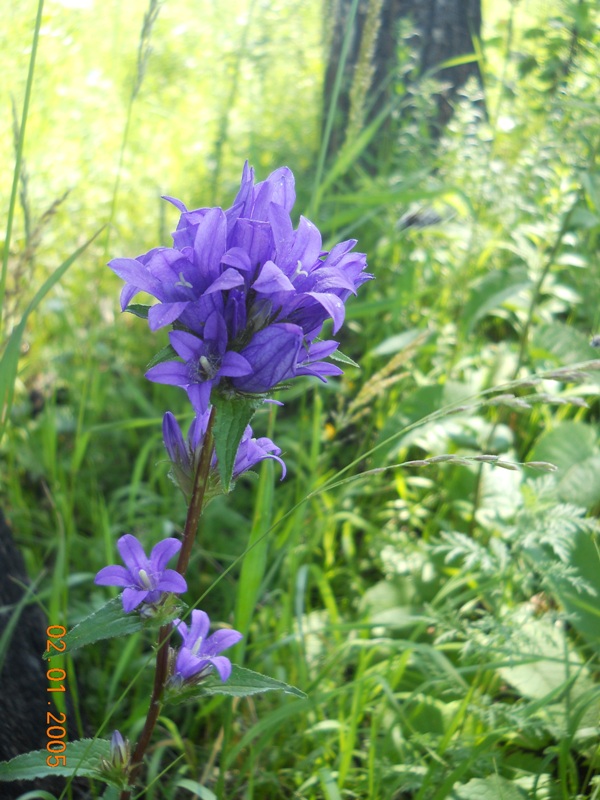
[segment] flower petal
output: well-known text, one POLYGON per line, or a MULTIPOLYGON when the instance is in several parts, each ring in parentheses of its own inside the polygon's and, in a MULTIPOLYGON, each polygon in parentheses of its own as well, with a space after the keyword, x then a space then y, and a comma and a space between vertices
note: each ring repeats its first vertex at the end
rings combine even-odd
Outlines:
POLYGON ((249 375, 252 371, 252 367, 245 357, 233 351, 228 351, 223 357, 219 371, 219 375, 229 377, 241 377, 245 375, 249 375))
POLYGON ((149 592, 144 590, 140 590, 136 588, 126 588, 122 595, 122 599, 124 611, 128 613, 133 610, 145 600, 149 592))
POLYGON ((204 342, 196 336, 187 332, 178 331, 171 331, 169 335, 169 339, 172 346, 178 355, 186 362, 197 360, 204 352, 204 342))
POLYGON ((126 568, 119 565, 111 565, 103 568, 99 571, 94 579, 94 583, 98 585, 115 586, 127 587, 132 585, 132 577, 130 573, 126 568))
POLYGON ((203 218, 198 225, 195 236, 193 245, 196 263, 201 265, 201 271, 211 283, 219 276, 219 267, 223 255, 227 248, 227 221, 222 208, 216 207, 207 210, 203 218))
POLYGON ((332 332, 336 333, 343 323, 345 315, 345 309, 343 301, 335 295, 330 293, 307 292, 307 295, 316 300, 328 313, 332 318, 334 323, 332 332))
POLYGON ((229 629, 220 629, 214 633, 205 641, 201 651, 202 656, 215 656, 224 650, 238 643, 244 637, 241 633, 235 630, 229 629))
POLYGON ((234 268, 228 268, 205 290, 204 294, 206 295, 222 291, 226 291, 244 284, 244 278, 234 268))
POLYGON ((199 638, 205 639, 209 631, 210 625, 210 620, 206 612, 198 609, 194 609, 191 614, 191 620, 190 629, 187 637, 185 643, 186 646, 192 648, 193 646, 199 638))
POLYGON ((150 330, 155 331, 175 321, 181 315, 188 305, 189 300, 184 302, 164 303, 160 303, 153 306, 149 309, 148 316, 148 321, 150 330))
POLYGON ((151 552, 150 559, 150 565, 152 572, 162 572, 165 568, 169 560, 177 553, 181 550, 182 542, 175 538, 171 537, 161 541, 155 545, 151 552))
POLYGON ((130 534, 126 534, 117 540, 117 546, 122 559, 125 564, 134 575, 141 569, 148 569, 149 563, 142 546, 136 537, 130 534))
POLYGON ((157 584, 156 588, 163 592, 170 592, 178 594, 181 594, 187 591, 187 583, 183 576, 178 572, 172 569, 168 569, 163 572, 161 577, 157 584))
POLYGON ((187 392, 193 407, 197 414, 203 414, 208 409, 212 388, 214 381, 206 381, 202 383, 195 383, 187 385, 187 392))
POLYGON ((267 261, 262 268, 258 277, 251 286, 256 292, 269 295, 278 292, 294 292, 294 286, 284 273, 277 266, 273 261, 267 261))
POLYGON ((177 199, 170 196, 164 195, 162 198, 176 207, 179 211, 183 213, 187 212, 187 208, 183 202, 177 199))
POLYGON ((214 666, 223 682, 227 681, 231 674, 232 670, 232 666, 230 661, 227 657, 221 656, 216 656, 210 660, 213 666, 214 666))
POLYGON ((147 268, 136 259, 124 258, 118 258, 110 261, 108 265, 118 276, 129 284, 156 297, 160 300, 164 297, 161 282, 155 279, 150 273, 147 268))
POLYGON ((257 333, 247 347, 240 352, 250 363, 252 367, 252 374, 246 377, 236 378, 232 381, 235 386, 243 391, 258 392, 267 392, 282 381, 293 377, 303 338, 302 329, 298 326, 286 323, 278 323, 267 327, 257 333))
POLYGON ((168 361, 170 362, 163 362, 154 366, 145 373, 145 377, 150 381, 164 384, 180 386, 187 386, 190 381, 187 365, 180 362, 168 361))

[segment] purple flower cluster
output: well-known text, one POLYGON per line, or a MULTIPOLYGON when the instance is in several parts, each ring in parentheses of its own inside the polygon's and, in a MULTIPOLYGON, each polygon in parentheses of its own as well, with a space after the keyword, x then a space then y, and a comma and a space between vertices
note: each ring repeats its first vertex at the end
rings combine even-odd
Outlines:
POLYGON ((317 339, 327 318, 332 318, 334 334, 344 321, 344 301, 372 276, 365 273, 366 255, 354 252, 355 240, 339 243, 329 252, 323 251, 319 230, 302 216, 295 230, 289 215, 295 201, 294 175, 286 166, 275 171, 264 181, 255 185, 253 169, 245 164, 240 188, 231 209, 205 208, 189 211, 181 201, 166 197, 181 213, 172 248, 158 247, 135 259, 116 258, 108 265, 126 282, 120 298, 124 310, 139 291, 147 292, 159 301, 148 310, 148 321, 152 331, 171 324, 170 344, 181 361, 166 361, 153 366, 146 375, 152 381, 185 387, 196 413, 203 414, 209 406, 212 390, 218 386, 220 392, 263 395, 296 376, 313 375, 325 381, 327 376, 342 374, 338 367, 324 360, 338 348, 337 341, 317 339))
MULTIPOLYGON (((124 612, 129 612, 140 606, 155 606, 162 598, 165 593, 181 594, 188 589, 184 577, 174 570, 166 569, 166 564, 181 548, 181 542, 173 538, 164 539, 153 548, 149 559, 135 536, 127 534, 119 539, 117 545, 125 566, 113 565, 105 567, 98 572, 95 579, 96 584, 124 587, 122 598, 124 612)), ((230 660, 218 653, 240 641, 242 634, 230 629, 220 630, 207 637, 210 625, 208 616, 204 611, 192 610, 190 628, 180 618, 173 621, 183 639, 183 643, 176 655, 171 682, 181 685, 185 681, 198 682, 215 668, 223 682, 229 678, 232 669, 230 660)), ((121 734, 116 731, 113 735, 111 749, 113 760, 120 759, 121 764, 125 759, 125 746, 121 734)))
MULTIPOLYGON (((194 478, 199 461, 210 415, 210 409, 194 418, 185 441, 175 416, 170 412, 166 412, 163 419, 163 441, 172 465, 171 475, 174 481, 182 490, 187 497, 191 494, 194 478)), ((264 459, 273 459, 279 462, 282 468, 282 480, 286 473, 285 463, 280 457, 281 450, 267 437, 254 438, 251 426, 247 426, 239 445, 234 464, 232 477, 234 481, 243 473, 249 470, 264 459)), ((211 465, 212 476, 218 476, 216 455, 213 450, 211 465)))
MULTIPOLYGON (((186 439, 170 411, 163 418, 163 439, 172 467, 172 476, 193 505, 193 488, 211 415, 211 402, 219 409, 252 411, 272 390, 298 376, 314 376, 324 381, 342 371, 326 359, 338 349, 337 341, 319 339, 325 322, 332 319, 334 335, 345 320, 344 301, 372 276, 365 272, 366 255, 354 251, 356 240, 345 241, 324 252, 319 230, 302 216, 296 229, 289 216, 295 201, 294 176, 286 166, 274 171, 265 181, 255 184, 253 171, 246 163, 237 195, 231 208, 203 208, 189 211, 181 201, 166 197, 181 213, 171 248, 158 247, 137 258, 114 258, 108 266, 126 282, 121 294, 121 308, 126 311, 137 292, 144 291, 159 301, 146 311, 151 331, 170 325, 170 358, 153 365, 145 375, 149 380, 185 388, 196 414, 186 439), (235 395, 253 397, 248 403, 226 403, 235 395)), ((182 574, 165 566, 183 545, 173 537, 156 544, 148 558, 134 535, 124 535, 116 543, 125 566, 110 565, 97 572, 95 584, 123 587, 122 602, 126 613, 140 607, 142 615, 173 611, 168 595, 184 593, 188 587, 182 574)), ((198 682, 214 669, 225 682, 233 671, 229 659, 219 654, 243 638, 236 630, 221 630, 208 637, 210 622, 205 612, 193 610, 189 626, 180 620, 173 621, 184 642, 170 660, 170 683, 175 687, 198 682)), ((245 428, 232 466, 230 444, 223 448, 223 428, 214 430, 216 449, 211 455, 208 491, 227 490, 230 482, 264 459, 275 459, 286 472, 280 449, 267 437, 255 438, 249 425, 245 428)), ((116 766, 128 760, 124 739, 116 732, 112 743, 113 761, 116 766)), ((235 431, 238 436, 249 415, 237 418, 235 431)), ((186 526, 186 558, 191 543, 186 526)))

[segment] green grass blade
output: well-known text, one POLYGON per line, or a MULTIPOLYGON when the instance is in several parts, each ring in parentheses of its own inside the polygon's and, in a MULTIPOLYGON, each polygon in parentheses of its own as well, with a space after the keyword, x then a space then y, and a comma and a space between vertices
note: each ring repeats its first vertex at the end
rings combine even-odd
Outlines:
MULTIPOLYGON (((7 227, 3 253, 2 268, 0 276, 0 329, 2 322, 2 312, 6 286, 6 281, 10 248, 10 243, 19 182, 20 177, 26 125, 32 89, 34 72, 43 10, 44 0, 39 0, 36 18, 27 79, 23 106, 23 110, 17 144, 15 165, 13 173, 13 181, 7 218, 7 227)), ((0 441, 2 437, 2 430, 0 426, 0 441)))
POLYGON ((29 315, 36 309, 47 294, 63 276, 68 269, 96 238, 104 228, 101 228, 85 243, 68 258, 51 274, 37 292, 26 309, 20 321, 11 333, 4 353, 0 362, 0 442, 2 439, 12 404, 14 392, 14 386, 17 374, 21 343, 29 315))

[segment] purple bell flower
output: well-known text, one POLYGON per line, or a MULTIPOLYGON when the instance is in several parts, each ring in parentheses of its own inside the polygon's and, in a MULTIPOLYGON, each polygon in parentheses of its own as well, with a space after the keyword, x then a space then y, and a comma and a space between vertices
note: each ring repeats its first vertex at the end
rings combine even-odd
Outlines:
POLYGON ((128 613, 142 604, 156 605, 164 592, 180 594, 188 590, 184 577, 174 570, 165 568, 167 563, 181 548, 182 542, 174 538, 167 538, 155 545, 149 559, 138 540, 133 535, 127 534, 119 538, 117 545, 120 554, 126 566, 113 565, 105 567, 98 572, 94 580, 97 585, 119 586, 124 587, 122 598, 124 611, 128 613))
POLYGON ((118 258, 108 264, 125 282, 120 301, 124 310, 138 291, 145 291, 159 300, 147 313, 151 330, 176 323, 169 340, 181 361, 160 363, 149 370, 146 376, 153 381, 180 386, 186 390, 197 413, 207 410, 213 390, 264 395, 297 376, 310 375, 326 381, 329 376, 342 374, 339 368, 323 360, 335 350, 337 342, 317 340, 325 321, 331 317, 335 334, 344 321, 346 299, 372 276, 365 272, 366 255, 354 252, 355 240, 339 243, 329 252, 322 250, 322 238, 316 226, 302 216, 295 230, 289 215, 295 201, 294 176, 286 166, 275 171, 263 182, 254 184, 254 171, 245 163, 240 188, 231 209, 206 208, 189 211, 179 199, 167 198, 181 213, 171 248, 157 248, 135 259, 118 258))
POLYGON ((208 637, 210 622, 208 615, 200 610, 192 610, 191 615, 191 622, 189 626, 179 619, 174 620, 174 624, 183 641, 175 659, 171 681, 177 685, 185 681, 196 682, 208 675, 214 668, 224 683, 231 676, 232 666, 230 660, 226 657, 219 655, 222 651, 234 645, 244 637, 237 631, 229 629, 221 629, 208 637))

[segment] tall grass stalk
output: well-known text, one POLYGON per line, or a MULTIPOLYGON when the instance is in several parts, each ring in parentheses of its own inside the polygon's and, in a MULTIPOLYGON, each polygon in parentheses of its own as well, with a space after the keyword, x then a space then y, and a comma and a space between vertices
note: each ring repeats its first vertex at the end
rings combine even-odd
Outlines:
POLYGON ((0 276, 0 332, 2 329, 2 318, 5 294, 11 238, 19 184, 21 177, 21 170, 27 121, 32 90, 36 59, 38 47, 44 0, 38 0, 38 3, 27 76, 21 121, 19 126, 12 185, 7 218, 7 225, 3 251, 2 268, 0 276))
POLYGON ((219 120, 214 147, 213 161, 214 165, 211 182, 211 204, 216 204, 223 161, 223 151, 228 139, 230 121, 232 112, 238 95, 241 69, 244 61, 247 57, 247 44, 256 4, 256 0, 251 0, 247 14, 247 18, 241 32, 240 40, 235 49, 235 56, 229 89, 219 120))
POLYGON ((151 40, 154 26, 157 20, 162 4, 162 0, 149 0, 149 4, 144 16, 138 44, 136 72, 127 108, 125 123, 122 136, 115 180, 113 188, 104 251, 103 261, 107 261, 109 256, 114 223, 126 150, 128 143, 134 105, 143 84, 151 51, 151 40))
POLYGON ((349 94, 350 108, 345 134, 345 142, 348 143, 357 137, 363 127, 366 110, 366 99, 371 88, 375 69, 375 58, 377 39, 381 25, 381 16, 383 4, 383 0, 369 0, 365 21, 362 34, 359 53, 349 94))
POLYGON ((345 67, 352 39, 355 20, 359 3, 359 0, 353 0, 349 11, 332 93, 325 123, 324 130, 318 155, 311 198, 308 211, 309 218, 315 218, 318 211, 319 193, 335 116, 339 95, 341 90, 345 67))

